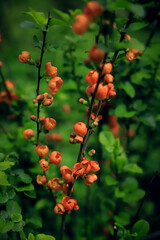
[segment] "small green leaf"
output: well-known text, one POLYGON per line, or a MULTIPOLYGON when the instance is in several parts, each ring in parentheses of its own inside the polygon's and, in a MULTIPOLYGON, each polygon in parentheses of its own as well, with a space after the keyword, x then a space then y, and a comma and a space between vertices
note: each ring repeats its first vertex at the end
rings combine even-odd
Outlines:
POLYGON ((144 116, 141 116, 140 119, 144 124, 150 127, 151 127, 155 128, 156 126, 155 117, 152 115, 148 115, 144 116))
POLYGON ((14 213, 21 213, 22 210, 21 209, 19 205, 16 201, 12 200, 9 200, 6 205, 6 207, 7 211, 10 216, 14 213))
POLYGON ((5 173, 0 171, 0 185, 6 186, 9 185, 7 186, 11 185, 8 183, 7 176, 5 173))
POLYGON ((20 222, 22 219, 22 215, 19 213, 15 213, 11 214, 11 220, 14 222, 20 222))
POLYGON ((113 177, 108 175, 108 176, 105 177, 105 181, 108 186, 111 186, 119 184, 118 183, 118 181, 114 178, 113 177))
POLYGON ((67 26, 69 25, 65 22, 59 19, 53 18, 52 18, 49 23, 50 28, 51 27, 57 25, 63 26, 67 26))
POLYGON ((54 12, 59 16, 65 21, 67 22, 71 19, 70 18, 68 14, 61 11, 57 9, 54 8, 52 9, 53 11, 54 12))
POLYGON ((26 185, 19 187, 14 188, 17 189, 15 190, 19 192, 26 191, 30 191, 34 190, 34 188, 33 184, 28 184, 30 185, 26 185))
POLYGON ((149 223, 146 221, 142 219, 142 220, 137 221, 132 228, 131 232, 134 233, 136 232, 138 235, 136 238, 136 240, 141 240, 146 236, 149 231, 149 223))
POLYGON ((29 175, 24 173, 20 173, 17 179, 19 181, 26 183, 31 183, 32 179, 29 175))
POLYGON ((132 98, 135 96, 135 90, 133 86, 128 82, 123 82, 125 83, 121 83, 121 86, 127 94, 129 96, 132 98))
POLYGON ((139 16, 140 17, 144 17, 145 15, 145 10, 142 5, 138 4, 130 4, 130 9, 134 14, 139 16))
POLYGON ((136 100, 135 102, 134 100, 133 107, 134 109, 140 112, 145 110, 147 108, 147 104, 143 103, 145 102, 141 100, 136 100))
POLYGON ((12 167, 15 163, 8 161, 3 161, 5 162, 0 162, 0 170, 3 171, 8 170, 6 169, 11 168, 11 165, 12 167))
POLYGON ((14 224, 13 222, 9 221, 8 222, 4 221, 0 216, 0 233, 5 233, 11 230, 14 224))
POLYGON ((108 131, 104 131, 100 133, 99 136, 99 140, 101 144, 105 145, 105 147, 108 152, 113 152, 113 145, 115 141, 114 137, 112 133, 108 131))
POLYGON ((9 199, 13 199, 14 198, 16 194, 14 190, 12 188, 9 192, 8 190, 8 195, 9 199))
POLYGON ((132 23, 129 28, 130 30, 134 32, 135 31, 141 30, 142 29, 148 26, 148 24, 144 22, 135 22, 137 23, 132 23))
POLYGON ((1 153, 0 154, 0 162, 4 160, 5 158, 5 154, 1 153))
POLYGON ((128 118, 133 117, 136 113, 136 111, 127 111, 126 106, 123 104, 121 104, 117 106, 115 110, 115 115, 118 117, 123 117, 128 118))
POLYGON ((35 238, 33 234, 31 233, 29 233, 28 238, 28 240, 35 240, 35 238))
POLYGON ((36 192, 34 191, 27 191, 29 192, 24 192, 25 195, 31 198, 34 198, 35 200, 36 196, 36 192))
POLYGON ((55 240, 55 238, 49 235, 42 234, 38 234, 37 236, 36 234, 36 239, 34 240, 55 240))
POLYGON ((126 172, 139 173, 140 175, 143 171, 142 168, 141 168, 135 163, 130 163, 126 165, 125 165, 123 170, 126 172))
POLYGON ((44 29, 44 25, 47 23, 47 19, 45 19, 44 15, 45 14, 41 12, 37 12, 31 8, 30 7, 32 17, 33 17, 36 22, 41 28, 43 30, 44 29))
POLYGON ((8 198, 8 193, 7 192, 3 194, 0 194, 0 201, 1 205, 2 203, 6 203, 7 202, 9 197, 8 198))
POLYGON ((23 21, 22 23, 21 21, 20 27, 23 28, 28 29, 32 28, 36 28, 35 24, 33 22, 29 21, 23 21))
POLYGON ((20 222, 14 224, 13 228, 12 229, 13 232, 18 232, 22 231, 24 226, 25 226, 25 222, 24 221, 20 221, 20 222))

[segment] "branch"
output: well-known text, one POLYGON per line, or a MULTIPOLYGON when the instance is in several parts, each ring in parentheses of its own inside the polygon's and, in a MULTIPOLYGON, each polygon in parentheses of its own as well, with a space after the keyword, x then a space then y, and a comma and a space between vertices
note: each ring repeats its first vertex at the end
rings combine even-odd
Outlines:
POLYGON ((144 203, 144 202, 146 199, 150 191, 150 189, 153 183, 159 172, 157 170, 152 177, 149 183, 148 187, 142 200, 141 201, 136 213, 136 214, 131 223, 131 225, 130 223, 127 227, 126 225, 126 228, 129 229, 134 225, 137 220, 139 216, 140 211, 144 203))

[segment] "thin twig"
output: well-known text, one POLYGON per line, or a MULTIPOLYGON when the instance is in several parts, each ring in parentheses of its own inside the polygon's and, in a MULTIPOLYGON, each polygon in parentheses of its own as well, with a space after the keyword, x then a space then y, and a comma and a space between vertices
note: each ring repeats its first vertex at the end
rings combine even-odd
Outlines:
POLYGON ((152 177, 149 183, 148 187, 142 200, 141 201, 136 213, 136 214, 131 223, 131 225, 130 223, 127 227, 126 225, 126 228, 129 229, 134 225, 137 220, 139 216, 140 211, 144 203, 144 202, 146 199, 150 191, 150 189, 154 181, 158 174, 158 171, 156 171, 152 177))
POLYGON ((113 230, 114 230, 113 239, 113 240, 117 240, 117 235, 118 229, 116 225, 114 225, 113 230))

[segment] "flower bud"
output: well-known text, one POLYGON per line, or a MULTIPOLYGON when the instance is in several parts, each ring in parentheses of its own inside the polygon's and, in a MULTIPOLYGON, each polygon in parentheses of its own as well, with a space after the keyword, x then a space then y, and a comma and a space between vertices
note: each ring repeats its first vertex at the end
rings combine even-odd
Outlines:
POLYGON ((102 61, 103 61, 103 60, 105 56, 105 52, 103 50, 99 49, 97 44, 94 44, 89 51, 89 54, 88 52, 90 60, 96 63, 98 63, 102 61))
POLYGON ((25 131, 24 129, 23 136, 26 140, 27 140, 33 137, 34 135, 34 133, 32 129, 26 129, 25 131))
POLYGON ((86 81, 90 84, 92 84, 97 83, 99 76, 98 72, 95 70, 93 70, 89 72, 86 77, 86 81))
POLYGON ((50 162, 55 164, 56 165, 60 164, 62 160, 61 153, 57 151, 53 151, 49 156, 50 160, 50 162))
POLYGON ((26 51, 22 51, 22 52, 21 56, 20 54, 18 58, 20 62, 25 63, 26 63, 30 60, 31 56, 29 52, 26 51))
POLYGON ((47 171, 49 169, 49 165, 47 161, 45 159, 41 159, 39 162, 40 168, 41 166, 42 171, 47 171))
POLYGON ((44 123, 43 123, 46 130, 51 130, 55 128, 56 126, 56 120, 51 118, 45 118, 44 123))
POLYGON ((45 175, 41 176, 42 175, 37 175, 37 180, 36 178, 37 184, 42 185, 46 183, 47 181, 47 179, 45 175))
POLYGON ((90 186, 91 184, 92 183, 98 179, 96 175, 94 174, 88 174, 84 180, 84 182, 86 186, 90 186))
POLYGON ((77 122, 73 127, 73 129, 76 133, 82 137, 86 135, 87 133, 87 129, 86 124, 85 124, 82 122, 77 122))
POLYGON ((51 62, 49 62, 45 64, 45 66, 46 74, 51 77, 52 77, 52 78, 57 76, 58 72, 57 73, 57 68, 51 65, 51 62))
POLYGON ((83 141, 83 137, 79 136, 77 136, 76 135, 75 140, 77 143, 82 143, 83 141))
POLYGON ((30 118, 32 121, 36 121, 36 116, 34 115, 30 115, 30 118))
POLYGON ((41 157, 43 157, 48 154, 48 152, 49 150, 47 145, 38 145, 36 148, 36 150, 37 154, 41 157))
POLYGON ((89 104, 88 103, 85 99, 81 98, 77 101, 81 104, 85 105, 89 104))

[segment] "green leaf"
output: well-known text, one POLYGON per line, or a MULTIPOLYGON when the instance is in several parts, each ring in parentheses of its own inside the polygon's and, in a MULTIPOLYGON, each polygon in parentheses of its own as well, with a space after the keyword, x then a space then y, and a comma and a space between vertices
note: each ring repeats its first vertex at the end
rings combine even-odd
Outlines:
POLYGON ((29 175, 24 173, 20 173, 17 179, 19 181, 26 183, 31 183, 32 179, 29 175))
POLYGON ((39 41, 36 35, 34 35, 33 38, 35 44, 35 48, 36 47, 41 49, 42 47, 42 41, 39 41))
POLYGON ((125 192, 125 196, 123 197, 123 201, 127 203, 127 202, 130 203, 128 202, 138 201, 144 197, 145 191, 141 189, 136 189, 138 190, 134 190, 133 192, 125 192))
POLYGON ((136 100, 135 102, 134 100, 133 107, 134 109, 140 112, 146 110, 147 106, 148 105, 143 102, 145 101, 140 100, 136 100))
POLYGON ((17 189, 15 190, 19 192, 26 191, 30 191, 34 190, 34 188, 33 184, 28 184, 30 185, 26 185, 19 187, 14 188, 17 189))
POLYGON ((140 17, 144 17, 145 15, 145 10, 142 5, 138 4, 130 4, 130 10, 136 15, 140 17))
POLYGON ((8 190, 8 195, 9 199, 13 199, 14 198, 16 194, 14 190, 12 188, 9 192, 8 190))
POLYGON ((31 233, 29 233, 28 238, 28 240, 35 240, 35 238, 33 234, 31 233))
POLYGON ((8 193, 7 192, 3 194, 0 194, 0 201, 1 205, 2 203, 6 203, 7 202, 9 197, 8 198, 8 193))
POLYGON ((12 200, 9 200, 6 205, 6 209, 9 215, 12 215, 14 213, 21 213, 22 210, 21 209, 19 205, 16 201, 12 200))
POLYGON ((100 133, 99 136, 99 140, 101 144, 105 145, 105 147, 108 152, 113 152, 113 145, 115 141, 114 137, 112 133, 108 131, 104 131, 100 133))
POLYGON ((11 168, 11 165, 12 167, 15 163, 8 161, 3 161, 5 162, 0 162, 0 170, 3 171, 8 170, 6 169, 11 168))
POLYGON ((15 213, 11 214, 11 220, 14 222, 20 222, 22 219, 22 215, 19 213, 15 213))
POLYGON ((11 230, 14 224, 13 222, 9 221, 8 222, 4 221, 0 216, 0 233, 5 233, 11 230))
POLYGON ((24 221, 20 221, 20 222, 14 224, 13 228, 12 229, 13 232, 18 232, 22 231, 24 226, 25 226, 25 222, 24 221))
POLYGON ((136 111, 127 111, 126 106, 123 104, 121 104, 117 106, 115 110, 115 115, 118 117, 123 117, 128 118, 133 117, 136 113, 136 111))
POLYGON ((148 26, 148 24, 144 22, 135 22, 137 23, 132 23, 129 28, 130 30, 134 32, 134 31, 138 31, 148 26))
POLYGON ((118 183, 118 181, 114 178, 113 177, 108 175, 108 176, 105 177, 105 181, 108 186, 111 186, 119 184, 118 183))
POLYGON ((34 198, 35 200, 36 196, 36 192, 34 191, 27 191, 29 192, 24 192, 25 195, 31 198, 34 198))
POLYGON ((20 27, 23 28, 27 29, 36 28, 35 24, 33 22, 29 21, 23 21, 22 23, 21 21, 20 27))
POLYGON ((146 236, 149 231, 149 223, 146 221, 142 219, 142 220, 137 221, 134 225, 131 230, 132 233, 136 233, 135 232, 139 235, 136 237, 136 240, 141 240, 146 236))
POLYGON ((54 12, 59 16, 65 21, 67 22, 71 19, 70 18, 68 14, 61 11, 57 9, 54 8, 52 9, 53 11, 54 12))
POLYGON ((69 25, 65 22, 59 19, 53 18, 52 18, 49 23, 49 25, 50 27, 58 25, 63 26, 67 26, 69 25))
POLYGON ((11 185, 8 183, 7 176, 5 173, 0 171, 0 185, 7 186, 11 185))
POLYGON ((0 161, 3 161, 5 158, 5 154, 1 153, 0 154, 0 161))
POLYGON ((49 235, 42 234, 38 234, 37 236, 36 234, 36 239, 34 240, 55 240, 55 238, 49 235))
POLYGON ((142 168, 141 168, 135 163, 130 163, 126 165, 125 165, 123 170, 126 172, 139 173, 140 175, 143 171, 142 168))
POLYGON ((39 217, 37 217, 35 216, 31 218, 27 218, 25 222, 27 223, 25 224, 30 224, 31 226, 34 225, 34 228, 41 228, 42 226, 42 219, 39 217))
POLYGON ((156 126, 155 117, 152 115, 148 115, 144 116, 141 116, 140 119, 143 123, 144 124, 147 126, 155 128, 156 126))
POLYGON ((44 14, 43 12, 37 12, 34 10, 30 8, 30 11, 32 12, 24 12, 24 14, 31 16, 39 26, 43 31, 44 26, 47 22, 47 19, 45 19, 44 14))
POLYGON ((129 96, 132 98, 135 96, 135 90, 133 86, 128 82, 123 82, 125 83, 121 83, 121 86, 127 94, 129 96))

